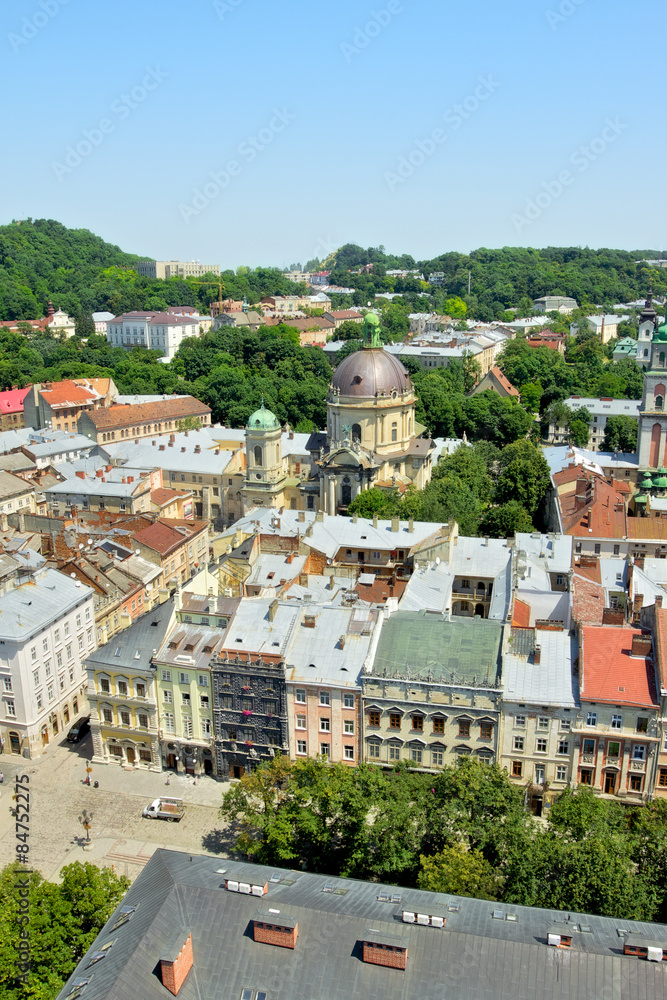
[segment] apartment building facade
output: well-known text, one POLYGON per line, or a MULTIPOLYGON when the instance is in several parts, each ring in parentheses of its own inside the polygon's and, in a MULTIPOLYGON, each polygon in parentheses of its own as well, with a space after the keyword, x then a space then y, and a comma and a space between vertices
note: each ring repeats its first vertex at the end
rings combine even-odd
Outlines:
POLYGON ((441 616, 400 610, 384 621, 371 665, 364 669, 361 680, 363 708, 363 752, 365 761, 383 766, 391 766, 401 760, 409 761, 413 767, 434 771, 454 763, 460 755, 474 755, 487 763, 497 760, 500 717, 502 625, 488 620, 445 619, 441 616))
POLYGON ((0 736, 4 752, 31 758, 39 755, 44 747, 70 724, 87 706, 87 678, 83 661, 96 647, 93 596, 90 589, 52 569, 44 569, 42 557, 36 557, 34 573, 22 583, 0 595, 0 673, 2 686, 0 701, 0 736))
POLYGON ((197 421, 203 427, 211 424, 211 409, 192 396, 179 396, 147 403, 117 405, 106 409, 83 413, 78 420, 78 431, 99 444, 112 443, 132 438, 136 440, 154 434, 164 434, 177 431, 185 420, 197 421))
POLYGON ((117 765, 155 771, 162 770, 159 742, 157 688, 152 664, 154 652, 173 623, 173 600, 147 612, 120 634, 96 650, 86 661, 91 728, 93 743, 93 763, 117 765))
POLYGON ((163 572, 163 586, 169 590, 183 584, 208 563, 208 522, 189 520, 162 519, 132 534, 132 540, 138 551, 145 559, 160 566, 163 572))

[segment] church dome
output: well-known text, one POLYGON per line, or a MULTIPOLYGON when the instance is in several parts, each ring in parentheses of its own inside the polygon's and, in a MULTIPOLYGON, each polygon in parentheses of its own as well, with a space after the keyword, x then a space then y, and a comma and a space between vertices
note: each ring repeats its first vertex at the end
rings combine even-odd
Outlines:
POLYGON ((412 383, 408 372, 398 358, 381 348, 365 348, 350 355, 339 364, 333 376, 332 385, 343 396, 370 398, 383 394, 389 397, 394 388, 400 393, 412 390, 412 383))
POLYGON ((266 409, 262 399, 261 407, 252 414, 249 419, 247 425, 247 429, 252 430, 267 431, 279 429, 280 425, 276 417, 271 410, 266 409))
POLYGON ((653 342, 658 342, 663 343, 667 342, 667 321, 659 327, 657 333, 653 337, 653 342))

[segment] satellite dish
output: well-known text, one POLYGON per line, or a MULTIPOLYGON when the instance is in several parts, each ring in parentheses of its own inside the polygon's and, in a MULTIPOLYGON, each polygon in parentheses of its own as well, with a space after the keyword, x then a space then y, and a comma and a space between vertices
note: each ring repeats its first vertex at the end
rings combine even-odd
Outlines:
POLYGON ((73 572, 70 573, 71 578, 76 579, 76 574, 73 572))
POLYGON ((82 550, 84 547, 83 543, 79 543, 79 547, 78 545, 79 550, 82 550))
POLYGON ((93 544, 93 539, 88 538, 87 543, 89 545, 93 544))
POLYGON ((435 563, 436 561, 436 566, 439 566, 440 564, 440 557, 436 557, 435 563))
POLYGON ((138 556, 140 555, 140 549, 136 549, 135 551, 135 555, 138 556))

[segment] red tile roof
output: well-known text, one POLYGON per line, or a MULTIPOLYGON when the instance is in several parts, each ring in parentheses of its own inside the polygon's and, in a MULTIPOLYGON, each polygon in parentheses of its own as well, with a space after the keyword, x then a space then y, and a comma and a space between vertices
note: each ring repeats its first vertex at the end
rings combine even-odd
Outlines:
POLYGON ((510 395, 518 397, 520 396, 520 392, 513 385, 504 375, 500 369, 496 366, 492 367, 488 374, 493 376, 505 390, 510 395))
POLYGON ((633 636, 642 634, 640 630, 628 627, 601 626, 583 628, 583 652, 581 668, 581 699, 591 702, 607 702, 642 707, 658 707, 653 663, 649 658, 630 655, 633 636))
POLYGON ((601 584, 581 575, 575 569, 572 582, 572 616, 575 622, 585 625, 601 625, 606 603, 606 596, 605 589, 601 584))
POLYGON ((89 412, 87 416, 97 429, 115 429, 151 421, 158 421, 168 419, 181 419, 191 416, 203 416, 211 413, 210 408, 203 403, 191 396, 185 396, 134 405, 124 404, 89 412))
POLYGON ((155 523, 133 535, 134 541, 151 549, 164 556, 185 543, 194 535, 198 533, 206 527, 207 522, 172 519, 159 519, 155 523), (185 532, 177 530, 179 527, 184 528, 185 532))
POLYGON ((523 628, 529 628, 530 626, 531 609, 529 604, 516 598, 514 602, 514 605, 512 617, 512 626, 523 628))
POLYGON ((66 380, 54 383, 41 385, 40 393, 52 408, 84 405, 88 403, 93 403, 98 400, 108 391, 109 379, 100 380, 66 380), (94 383, 106 383, 106 389, 99 387, 94 383))
POLYGON ((656 608, 655 611, 656 616, 654 626, 654 647, 656 654, 656 663, 658 678, 661 688, 665 688, 667 681, 667 609, 660 608, 656 608))
POLYGON ((24 406, 24 400, 31 387, 30 385, 21 389, 13 389, 0 392, 0 414, 6 414, 19 413, 23 412, 24 406))
MULTIPOLYGON (((575 489, 558 497, 564 533, 575 536, 610 538, 626 538, 626 514, 625 495, 616 488, 616 484, 610 484, 602 477, 594 473, 585 471, 580 468, 576 481, 575 489)), ((552 477, 556 487, 573 480, 572 470, 566 469, 552 477)))
POLYGON ((152 490, 151 495, 151 501, 159 505, 164 505, 178 499, 192 496, 192 491, 188 490, 178 490, 163 487, 152 490))

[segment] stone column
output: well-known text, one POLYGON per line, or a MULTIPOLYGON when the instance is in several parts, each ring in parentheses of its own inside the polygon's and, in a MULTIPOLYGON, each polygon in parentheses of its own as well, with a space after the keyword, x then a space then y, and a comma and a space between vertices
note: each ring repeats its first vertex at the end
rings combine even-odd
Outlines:
POLYGON ((328 508, 327 513, 332 515, 336 513, 336 481, 334 476, 331 476, 328 481, 329 493, 328 508))

